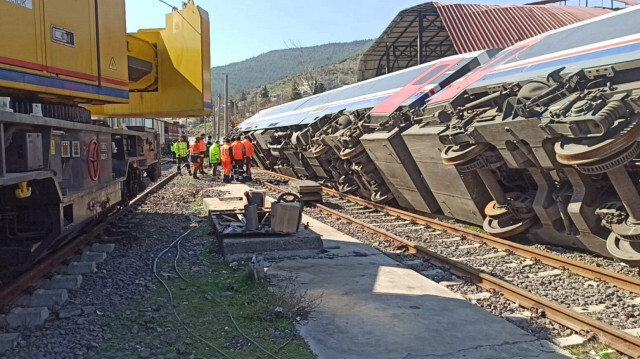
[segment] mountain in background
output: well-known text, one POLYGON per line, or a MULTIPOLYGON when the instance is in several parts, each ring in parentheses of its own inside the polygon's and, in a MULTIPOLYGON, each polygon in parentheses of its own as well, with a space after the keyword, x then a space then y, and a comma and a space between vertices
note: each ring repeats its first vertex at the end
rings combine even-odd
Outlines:
POLYGON ((288 77, 299 74, 303 70, 301 65, 304 60, 304 67, 319 68, 331 64, 343 62, 348 59, 357 58, 368 49, 374 40, 360 40, 347 43, 333 43, 309 47, 296 47, 288 49, 276 50, 239 62, 223 66, 219 66, 211 68, 212 80, 212 94, 214 98, 224 93, 224 74, 229 74, 229 88, 230 98, 243 91, 273 83, 288 77), (301 52, 304 59, 301 62, 301 52))

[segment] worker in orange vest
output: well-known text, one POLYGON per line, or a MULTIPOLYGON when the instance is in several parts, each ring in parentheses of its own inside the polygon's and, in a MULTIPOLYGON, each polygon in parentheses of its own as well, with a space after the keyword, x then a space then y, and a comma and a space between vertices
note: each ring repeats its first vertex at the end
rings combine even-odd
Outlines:
POLYGON ((245 164, 246 168, 245 173, 245 179, 250 181, 252 179, 251 176, 251 169, 253 158, 255 153, 255 149, 250 138, 246 134, 245 137, 242 143, 244 147, 245 151, 245 164))
POLYGON ((231 157, 231 144, 228 138, 224 138, 224 144, 220 150, 220 156, 223 169, 223 183, 231 183, 232 160, 231 157))
POLYGON ((200 137, 196 137, 195 142, 191 146, 190 151, 191 157, 191 161, 194 165, 193 178, 198 179, 197 175, 199 170, 203 164, 204 159, 204 155, 206 151, 206 146, 200 137))
POLYGON ((245 151, 244 147, 241 141, 239 135, 231 145, 232 147, 232 154, 234 169, 233 169, 236 180, 240 182, 244 180, 244 171, 245 151))

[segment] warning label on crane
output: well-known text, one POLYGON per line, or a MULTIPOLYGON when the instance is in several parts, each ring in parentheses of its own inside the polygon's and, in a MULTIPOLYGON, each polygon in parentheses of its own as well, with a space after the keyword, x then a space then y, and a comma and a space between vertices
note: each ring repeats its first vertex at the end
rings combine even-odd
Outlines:
POLYGON ((31 9, 33 8, 32 1, 33 0, 5 0, 7 1, 26 8, 31 9))
POLYGON ((109 64, 109 68, 112 70, 116 71, 117 69, 117 67, 116 62, 114 57, 112 57, 109 64))

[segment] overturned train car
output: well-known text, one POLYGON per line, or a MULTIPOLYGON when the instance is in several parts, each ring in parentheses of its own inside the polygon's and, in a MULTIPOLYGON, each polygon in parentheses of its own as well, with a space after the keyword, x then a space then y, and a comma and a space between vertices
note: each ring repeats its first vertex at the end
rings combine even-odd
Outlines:
MULTIPOLYGON (((260 149, 260 166, 296 177, 323 180, 339 190, 424 213, 441 213, 459 220, 480 225, 489 233, 504 238, 519 238, 587 250, 635 265, 640 264, 640 209, 638 155, 640 88, 640 25, 635 21, 640 15, 637 6, 547 33, 519 43, 496 54, 491 52, 463 55, 474 58, 470 67, 459 66, 444 83, 430 80, 415 68, 411 68, 413 78, 368 106, 350 107, 358 98, 342 99, 343 103, 312 105, 313 97, 265 111, 244 122, 239 129, 255 139, 260 149), (364 161, 352 160, 365 153, 364 161)), ((439 66, 453 59, 447 58, 425 66, 439 66)), ((384 81, 391 74, 373 80, 384 81)))
MULTIPOLYGON (((388 202, 410 207, 412 202, 420 210, 429 210, 424 202, 433 202, 432 198, 421 198, 428 195, 428 189, 411 193, 390 185, 390 181, 378 168, 378 161, 372 161, 370 154, 361 141, 361 137, 378 129, 398 125, 393 120, 382 123, 369 115, 372 110, 386 103, 392 103, 412 110, 423 106, 428 98, 441 89, 490 59, 494 51, 482 51, 468 54, 454 56, 376 78, 265 110, 241 123, 236 130, 252 137, 256 145, 256 160, 261 167, 294 177, 313 179, 344 193, 354 194, 380 203, 388 202)), ((435 211, 438 204, 432 203, 430 210, 435 211)), ((412 171, 413 176, 419 176, 418 171, 412 171)), ((410 158, 409 154, 405 152, 402 157, 410 158)))
MULTIPOLYGON (((616 258, 634 265, 640 264, 640 249, 636 216, 639 209, 637 155, 639 151, 637 125, 640 88, 640 25, 634 22, 640 15, 640 9, 632 8, 544 34, 517 44, 503 51, 487 65, 436 95, 424 111, 426 120, 405 133, 405 139, 435 156, 434 150, 423 147, 427 137, 438 145, 443 167, 452 168, 461 176, 475 176, 472 180, 441 194, 439 200, 452 202, 461 197, 472 198, 477 188, 485 188, 491 195, 490 202, 473 200, 469 208, 483 212, 482 226, 488 233, 507 238, 523 233, 535 241, 580 248, 616 258)), ((426 181, 453 181, 456 177, 437 173, 432 169, 423 171, 426 181)), ((465 208, 456 208, 454 212, 463 212, 465 208)))

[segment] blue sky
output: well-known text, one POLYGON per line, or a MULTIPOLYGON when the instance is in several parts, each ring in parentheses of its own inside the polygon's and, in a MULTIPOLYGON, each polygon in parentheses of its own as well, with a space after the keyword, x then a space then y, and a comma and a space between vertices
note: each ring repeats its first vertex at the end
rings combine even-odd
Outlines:
MULTIPOLYGON (((230 0, 195 0, 196 4, 208 11, 211 22, 211 58, 212 66, 222 65, 243 60, 273 50, 286 48, 292 40, 302 46, 310 46, 333 42, 345 42, 378 37, 400 10, 425 2, 421 0, 230 0)), ((127 31, 132 32, 142 28, 153 28, 164 27, 164 14, 172 10, 158 0, 126 0, 127 24, 127 31)), ((447 2, 486 4, 522 4, 528 1, 504 0, 451 0, 447 2)), ((589 0, 591 5, 610 4, 610 0, 589 0)), ((164 0, 174 6, 181 7, 182 0, 164 0)), ((567 5, 577 5, 578 0, 569 0, 567 5)))

